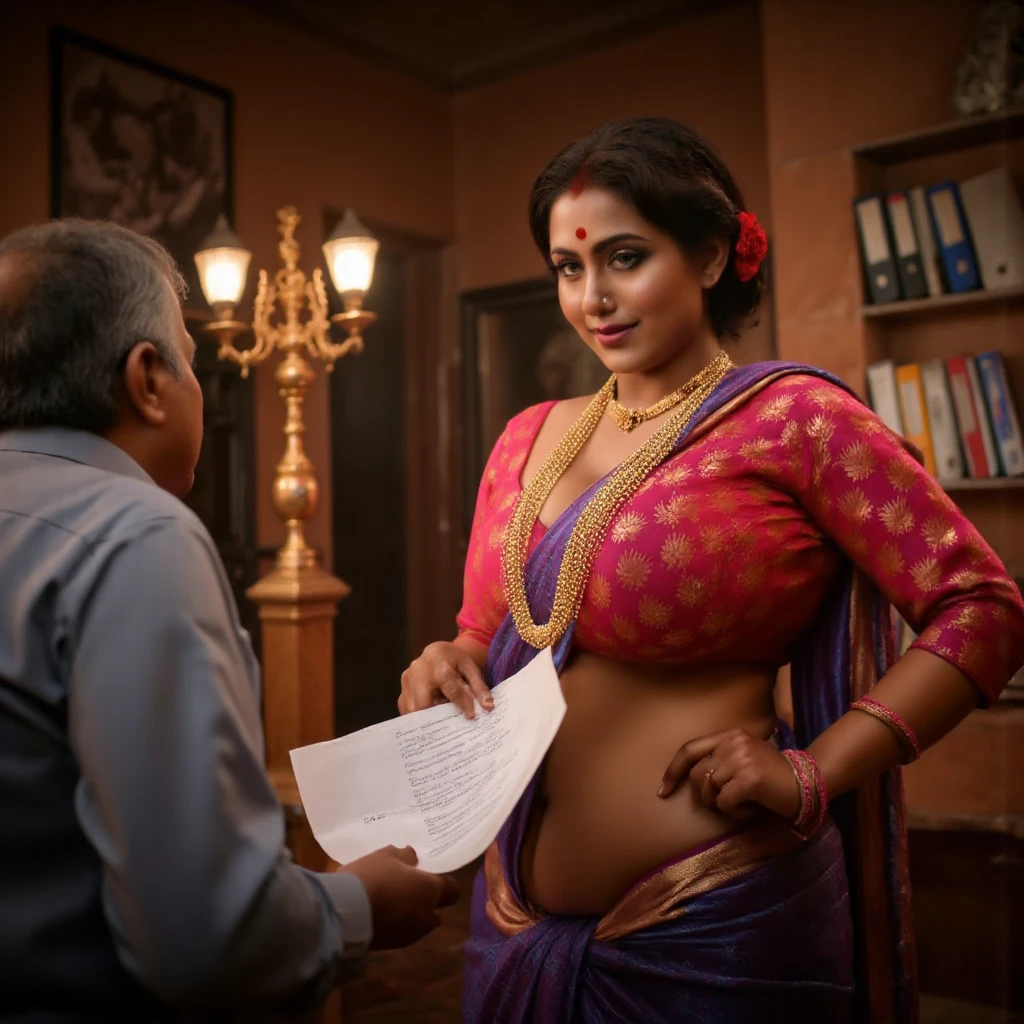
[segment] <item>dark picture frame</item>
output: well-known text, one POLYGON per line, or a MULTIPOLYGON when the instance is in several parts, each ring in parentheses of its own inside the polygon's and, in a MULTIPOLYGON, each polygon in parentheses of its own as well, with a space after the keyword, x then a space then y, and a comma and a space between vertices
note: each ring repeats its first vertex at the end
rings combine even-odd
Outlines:
POLYGON ((522 409, 550 399, 564 399, 594 392, 607 380, 608 372, 562 316, 555 281, 549 277, 463 293, 461 297, 461 353, 463 412, 463 536, 468 538, 481 474, 490 451, 508 420, 522 409))
POLYGON ((175 258, 189 286, 188 308, 205 309, 193 255, 222 212, 233 223, 233 93, 220 86, 117 49, 102 42, 58 26, 51 32, 51 167, 50 212, 53 217, 75 216, 111 220, 158 239, 175 258))

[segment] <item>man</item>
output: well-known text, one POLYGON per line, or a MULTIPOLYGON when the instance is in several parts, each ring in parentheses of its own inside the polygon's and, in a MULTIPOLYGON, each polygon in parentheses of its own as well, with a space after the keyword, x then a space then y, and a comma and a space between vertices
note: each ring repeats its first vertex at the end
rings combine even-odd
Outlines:
POLYGON ((257 666, 210 536, 178 498, 190 489, 202 439, 202 394, 191 367, 195 346, 180 315, 181 278, 167 253, 155 242, 108 223, 58 221, 14 233, 0 243, 0 1021, 175 1020, 194 1011, 253 1020, 264 1013, 291 1015, 316 1009, 345 968, 358 963, 369 944, 389 948, 417 940, 437 923, 436 908, 455 897, 451 881, 417 870, 412 850, 380 850, 334 873, 315 874, 294 866, 283 847, 283 818, 263 767, 257 666))

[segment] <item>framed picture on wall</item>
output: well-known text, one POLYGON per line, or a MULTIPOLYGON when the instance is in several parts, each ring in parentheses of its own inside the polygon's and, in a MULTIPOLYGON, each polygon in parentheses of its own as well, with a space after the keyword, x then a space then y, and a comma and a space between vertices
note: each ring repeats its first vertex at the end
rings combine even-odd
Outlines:
POLYGON ((562 399, 593 393, 608 379, 608 372, 565 319, 559 307, 555 282, 549 278, 465 293, 462 297, 462 352, 465 462, 464 529, 468 537, 478 484, 489 453, 510 418, 528 406, 552 399, 562 399))
POLYGON ((233 97, 228 90, 112 48, 99 41, 57 27, 51 38, 51 215, 109 219, 160 240, 176 259, 189 284, 189 307, 204 306, 193 255, 222 212, 232 221, 232 168, 233 97))

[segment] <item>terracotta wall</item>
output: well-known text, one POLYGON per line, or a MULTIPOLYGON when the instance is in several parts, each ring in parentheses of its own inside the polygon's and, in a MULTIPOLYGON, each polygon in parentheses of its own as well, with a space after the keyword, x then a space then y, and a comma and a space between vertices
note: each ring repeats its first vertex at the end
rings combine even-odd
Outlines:
POLYGON ((725 9, 619 45, 543 67, 455 96, 455 200, 461 288, 470 289, 543 276, 546 270, 528 235, 526 201, 534 178, 561 147, 602 122, 619 117, 648 115, 673 117, 687 122, 712 137, 740 182, 748 205, 769 221, 759 10, 756 2, 729 5, 725 9))
POLYGON ((814 0, 762 0, 762 32, 768 167, 775 248, 775 307, 779 356, 825 366, 861 389, 864 367, 872 358, 871 341, 857 312, 863 297, 851 200, 858 190, 849 146, 949 121, 955 69, 983 0, 937 0, 923 5, 914 0, 865 0, 854 3, 823 4, 814 0))
MULTIPOLYGON (((286 203, 296 204, 305 219, 300 232, 308 270, 321 241, 322 210, 352 205, 368 219, 445 241, 454 234, 451 97, 439 90, 286 29, 224 0, 152 0, 146 3, 108 0, 92 5, 66 0, 0 0, 0 234, 49 216, 49 97, 48 29, 58 23, 125 50, 227 87, 235 94, 235 216, 237 230, 254 254, 250 292, 256 268, 277 268, 275 210, 286 203)), ((268 365, 255 371, 257 393, 258 537, 260 544, 279 544, 284 534, 269 502, 273 468, 282 450, 283 411, 268 365)), ((324 482, 321 507, 309 529, 310 539, 331 560, 331 532, 327 392, 321 372, 308 400, 307 446, 324 482)))

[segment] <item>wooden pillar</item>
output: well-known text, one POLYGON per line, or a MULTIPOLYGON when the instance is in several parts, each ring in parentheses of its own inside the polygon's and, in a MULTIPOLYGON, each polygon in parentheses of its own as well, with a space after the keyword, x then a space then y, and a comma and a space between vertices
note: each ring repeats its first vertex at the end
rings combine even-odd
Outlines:
MULTIPOLYGON (((316 565, 291 569, 276 567, 247 591, 247 596, 259 606, 262 632, 263 719, 268 773, 284 811, 287 843, 297 864, 317 872, 327 868, 328 858, 315 841, 302 807, 288 752, 301 745, 332 739, 335 735, 334 714, 333 625, 338 601, 350 594, 350 586, 316 565)), ((341 1019, 341 992, 335 988, 320 1011, 304 1020, 303 1024, 337 1024, 341 1019)))
POLYGON ((289 846, 297 863, 313 870, 323 870, 328 859, 313 838, 301 806, 289 754, 296 747, 331 739, 335 736, 334 715, 333 627, 338 602, 351 591, 347 584, 316 565, 291 569, 276 567, 247 591, 247 596, 259 606, 262 634, 263 715, 267 769, 286 815, 289 846))

